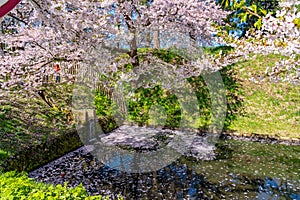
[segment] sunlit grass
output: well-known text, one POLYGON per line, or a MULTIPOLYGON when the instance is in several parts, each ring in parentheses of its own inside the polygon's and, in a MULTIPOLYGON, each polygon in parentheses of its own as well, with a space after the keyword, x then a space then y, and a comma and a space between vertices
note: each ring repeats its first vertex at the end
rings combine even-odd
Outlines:
POLYGON ((300 102, 300 86, 289 84, 291 83, 271 83, 269 80, 254 82, 249 78, 263 76, 267 66, 271 66, 283 56, 271 54, 269 55, 257 55, 255 58, 235 64, 234 67, 242 81, 241 82, 244 94, 244 105, 245 115, 240 115, 229 127, 230 129, 242 134, 252 133, 278 137, 283 139, 288 138, 300 138, 300 112, 299 108, 300 102))

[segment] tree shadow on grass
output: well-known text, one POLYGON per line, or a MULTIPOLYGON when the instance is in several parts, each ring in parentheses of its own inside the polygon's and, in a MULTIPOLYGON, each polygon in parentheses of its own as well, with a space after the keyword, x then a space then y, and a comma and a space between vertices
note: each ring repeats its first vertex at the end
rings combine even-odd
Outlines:
MULTIPOLYGON (((233 68, 233 65, 229 65, 220 70, 220 74, 222 78, 226 92, 226 103, 227 101, 226 117, 224 123, 223 131, 227 131, 231 123, 236 120, 237 116, 243 113, 243 90, 239 79, 236 73, 233 68)), ((204 80, 205 79, 201 76, 197 77, 192 77, 188 79, 189 82, 193 87, 197 96, 200 114, 201 124, 199 128, 201 132, 206 132, 211 122, 212 112, 212 100, 210 92, 207 85, 204 80)))
POLYGON ((232 122, 236 120, 239 115, 243 115, 244 113, 243 105, 244 101, 244 91, 241 82, 241 80, 234 69, 234 65, 228 65, 220 71, 226 90, 227 109, 225 122, 224 126, 224 130, 226 131, 230 131, 228 127, 229 127, 232 122))

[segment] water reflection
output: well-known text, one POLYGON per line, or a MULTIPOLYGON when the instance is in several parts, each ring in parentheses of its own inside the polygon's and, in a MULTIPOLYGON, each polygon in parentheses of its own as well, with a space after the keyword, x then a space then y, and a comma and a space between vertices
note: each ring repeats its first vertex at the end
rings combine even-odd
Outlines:
POLYGON ((119 194, 127 199, 296 199, 300 199, 300 194, 299 181, 282 180, 274 178, 260 177, 249 174, 239 174, 227 171, 217 166, 217 161, 210 161, 196 162, 187 157, 182 157, 177 161, 166 167, 157 171, 146 173, 135 174, 117 170, 96 162, 96 160, 85 148, 81 148, 49 164, 30 173, 29 176, 41 181, 58 184, 67 181, 70 186, 76 186, 81 182, 90 194, 100 194, 109 195, 115 200, 119 194), (199 170, 199 165, 203 167, 204 171, 199 170), (205 170, 211 175, 206 176, 205 170))
POLYGON ((299 189, 297 193, 296 189, 295 191, 293 185, 296 184, 297 184, 297 182, 291 183, 293 182, 288 182, 282 181, 279 179, 273 178, 275 179, 266 178, 263 186, 259 186, 259 190, 258 199, 270 199, 274 200, 279 199, 283 199, 280 197, 284 197, 292 199, 299 200, 300 198, 300 192, 299 189))
POLYGON ((233 174, 232 175, 233 178, 227 182, 223 180, 222 184, 215 184, 206 179, 206 177, 198 174, 191 170, 185 165, 173 164, 154 173, 136 174, 131 175, 118 172, 104 167, 102 173, 110 177, 103 180, 107 180, 106 184, 101 186, 103 192, 106 190, 113 191, 118 194, 121 194, 128 199, 299 199, 300 192, 296 190, 292 187, 288 187, 288 182, 267 178, 264 180, 257 179, 251 180, 247 177, 239 177, 233 174), (107 169, 111 173, 106 173, 107 169), (111 178, 114 173, 113 180, 111 178), (110 185, 107 187, 103 186, 105 185, 110 185))

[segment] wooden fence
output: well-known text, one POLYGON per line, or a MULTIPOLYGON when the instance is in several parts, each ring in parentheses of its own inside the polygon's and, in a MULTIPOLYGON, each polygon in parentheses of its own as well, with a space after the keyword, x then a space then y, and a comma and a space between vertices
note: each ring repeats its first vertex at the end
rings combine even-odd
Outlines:
MULTIPOLYGON (((81 72, 79 68, 80 66, 79 64, 75 64, 75 65, 68 69, 66 69, 63 64, 60 67, 62 74, 68 74, 73 76, 74 77, 72 81, 76 82, 75 81, 75 77, 78 76, 80 81, 81 78, 86 81, 86 82, 91 84, 90 86, 91 90, 100 92, 101 93, 106 96, 114 102, 117 107, 119 113, 120 111, 122 115, 127 115, 127 108, 125 99, 123 95, 123 94, 112 87, 110 87, 103 82, 99 81, 95 82, 93 81, 100 75, 92 69, 87 68, 86 71, 82 70, 81 72)), ((51 83, 56 81, 56 79, 55 75, 51 75, 53 76, 45 76, 43 82, 46 83, 51 83)), ((89 113, 82 113, 81 120, 86 119, 86 115, 90 117, 95 114, 90 113, 91 111, 87 112, 89 113)), ((60 76, 60 81, 63 82, 67 80, 64 80, 64 76, 63 75, 61 78, 60 76)))

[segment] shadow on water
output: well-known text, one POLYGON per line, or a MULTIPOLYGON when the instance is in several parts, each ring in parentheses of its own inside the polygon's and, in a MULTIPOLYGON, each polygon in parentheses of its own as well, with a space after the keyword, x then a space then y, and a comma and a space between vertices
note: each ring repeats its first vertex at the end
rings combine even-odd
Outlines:
POLYGON ((113 199, 120 195, 128 199, 300 199, 300 185, 299 176, 300 162, 299 157, 300 147, 275 144, 265 144, 254 142, 248 142, 229 140, 219 142, 216 151, 217 155, 215 160, 206 161, 196 160, 190 157, 183 156, 171 164, 159 170, 147 173, 128 173, 116 170, 97 162, 93 155, 84 147, 77 150, 41 168, 29 173, 29 176, 41 181, 50 183, 61 184, 67 180, 69 186, 76 186, 81 182, 90 194, 99 194, 110 195, 113 199))

